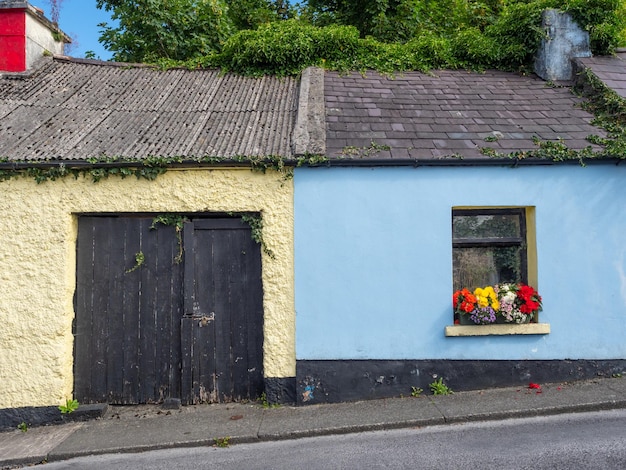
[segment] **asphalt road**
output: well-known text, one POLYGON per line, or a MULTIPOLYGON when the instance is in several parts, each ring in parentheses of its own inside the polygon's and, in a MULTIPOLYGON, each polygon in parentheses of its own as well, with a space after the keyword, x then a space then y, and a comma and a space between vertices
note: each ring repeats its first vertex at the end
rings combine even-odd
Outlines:
POLYGON ((289 469, 317 470, 338 469, 533 469, 600 469, 609 470, 626 468, 626 409, 609 411, 427 427, 423 428, 373 432, 282 441, 235 445, 227 448, 202 448, 172 449, 133 454, 117 454, 78 458, 63 462, 53 462, 45 465, 45 470, 62 469, 135 469, 142 470, 171 469, 218 469, 222 470, 289 469))

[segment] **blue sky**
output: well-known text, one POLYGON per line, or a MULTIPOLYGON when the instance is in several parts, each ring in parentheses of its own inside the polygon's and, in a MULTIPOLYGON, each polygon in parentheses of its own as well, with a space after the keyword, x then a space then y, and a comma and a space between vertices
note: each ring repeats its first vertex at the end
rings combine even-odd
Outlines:
MULTIPOLYGON (((111 22, 110 13, 96 8, 96 0, 62 0, 59 18, 59 26, 66 34, 73 38, 74 43, 66 53, 71 56, 81 58, 85 56, 85 52, 90 50, 95 52, 97 58, 107 60, 111 58, 111 53, 105 50, 103 46, 98 42, 99 32, 98 24, 104 22, 111 22)), ((38 7, 44 10, 46 17, 50 20, 50 9, 49 2, 45 0, 28 0, 31 5, 38 7)))

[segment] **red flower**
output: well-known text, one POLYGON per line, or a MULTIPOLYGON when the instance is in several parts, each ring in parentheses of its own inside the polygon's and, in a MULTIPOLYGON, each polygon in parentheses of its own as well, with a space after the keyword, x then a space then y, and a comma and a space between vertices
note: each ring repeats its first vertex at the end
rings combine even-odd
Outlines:
POLYGON ((536 290, 532 287, 524 284, 519 284, 517 291, 517 297, 521 300, 520 311, 525 314, 531 314, 540 310, 541 310, 541 297, 536 290))
POLYGON ((520 310, 521 312, 526 314, 530 314, 538 310, 540 305, 536 302, 530 300, 520 306, 520 310))
POLYGON ((464 289, 454 292, 453 297, 453 306, 456 311, 467 313, 471 312, 474 308, 476 303, 476 298, 466 287, 464 289))
POLYGON ((524 285, 520 285, 519 289, 518 290, 518 297, 524 301, 527 301, 531 299, 534 294, 536 294, 535 290, 530 286, 524 285))
POLYGON ((528 388, 531 389, 541 389, 541 386, 539 384, 530 382, 528 388))
POLYGON ((461 291, 455 291, 453 295, 453 307, 456 309, 458 305, 459 301, 459 297, 461 296, 461 291))

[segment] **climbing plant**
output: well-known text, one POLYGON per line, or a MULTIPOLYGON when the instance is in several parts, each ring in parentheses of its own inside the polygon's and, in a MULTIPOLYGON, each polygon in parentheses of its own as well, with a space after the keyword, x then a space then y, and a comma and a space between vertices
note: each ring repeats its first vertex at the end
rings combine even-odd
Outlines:
MULTIPOLYGON (((251 237, 256 243, 260 244, 262 248, 264 253, 272 259, 275 259, 275 255, 271 249, 267 245, 264 239, 263 234, 263 220, 261 214, 253 213, 244 213, 240 215, 242 221, 250 226, 251 230, 251 237)), ((237 214, 230 213, 230 215, 235 215, 237 214)))
POLYGON ((174 260, 178 265, 182 261, 184 252, 183 248, 182 231, 183 233, 184 224, 189 221, 188 217, 178 214, 160 214, 153 218, 150 228, 152 230, 156 230, 159 224, 166 226, 174 227, 177 239, 178 247, 178 253, 174 260))
POLYGON ((37 163, 26 161, 9 160, 0 158, 0 182, 19 177, 33 178, 37 183, 56 180, 68 177, 78 178, 82 176, 91 179, 94 183, 113 176, 124 178, 131 176, 152 181, 172 167, 188 164, 217 165, 249 166, 252 171, 263 173, 270 171, 275 171, 283 175, 286 180, 292 177, 293 167, 307 164, 318 165, 329 160, 324 155, 308 155, 292 159, 273 155, 261 156, 248 156, 220 157, 213 156, 193 157, 155 157, 128 159, 130 158, 101 156, 96 158, 89 158, 83 162, 37 163))
MULTIPOLYGON (((81 176, 89 178, 95 183, 111 176, 118 176, 122 178, 129 176, 135 176, 139 179, 146 179, 152 181, 165 172, 171 160, 163 159, 158 163, 150 159, 139 159, 133 160, 112 158, 91 158, 84 162, 76 164, 62 162, 58 164, 45 163, 39 164, 26 161, 20 161, 4 159, 0 159, 0 163, 7 163, 6 167, 0 170, 0 181, 4 181, 18 177, 32 178, 38 183, 57 180, 70 176, 76 179, 81 176)), ((174 159, 171 163, 176 163, 174 159)))
POLYGON ((145 260, 145 256, 143 252, 141 251, 140 251, 135 254, 135 265, 131 268, 125 271, 126 274, 133 272, 138 269, 144 264, 145 260))

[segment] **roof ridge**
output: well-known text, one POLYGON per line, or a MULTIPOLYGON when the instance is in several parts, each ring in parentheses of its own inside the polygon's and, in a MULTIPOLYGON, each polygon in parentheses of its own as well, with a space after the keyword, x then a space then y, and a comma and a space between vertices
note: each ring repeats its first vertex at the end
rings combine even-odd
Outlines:
POLYGON ((158 68, 154 65, 141 63, 128 63, 122 62, 108 61, 97 59, 78 58, 64 55, 53 55, 53 59, 55 62, 66 63, 73 63, 86 65, 107 66, 115 67, 134 68, 158 68))
POLYGON ((132 62, 121 62, 96 59, 79 58, 65 55, 52 55, 54 62, 73 64, 89 65, 109 67, 128 68, 144 68, 162 71, 182 70, 195 71, 220 71, 219 67, 201 68, 192 69, 184 66, 168 67, 167 69, 163 69, 155 64, 132 62))

